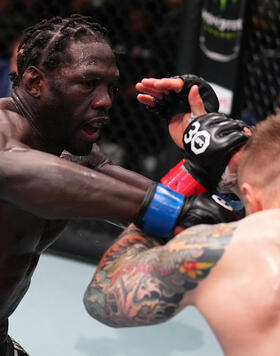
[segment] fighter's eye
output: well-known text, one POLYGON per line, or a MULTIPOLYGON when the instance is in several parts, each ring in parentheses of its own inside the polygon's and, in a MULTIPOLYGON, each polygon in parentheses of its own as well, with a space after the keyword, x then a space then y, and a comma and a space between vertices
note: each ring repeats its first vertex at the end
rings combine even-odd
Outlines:
POLYGON ((117 84, 118 83, 114 83, 110 85, 109 88, 109 93, 111 97, 113 97, 119 92, 119 88, 117 84))
POLYGON ((97 80, 84 80, 80 83, 86 88, 92 88, 96 86, 97 84, 97 80))
POLYGON ((99 84, 100 80, 99 78, 88 78, 84 77, 86 78, 81 78, 81 81, 80 79, 79 84, 83 87, 88 90, 89 89, 94 89, 99 84))

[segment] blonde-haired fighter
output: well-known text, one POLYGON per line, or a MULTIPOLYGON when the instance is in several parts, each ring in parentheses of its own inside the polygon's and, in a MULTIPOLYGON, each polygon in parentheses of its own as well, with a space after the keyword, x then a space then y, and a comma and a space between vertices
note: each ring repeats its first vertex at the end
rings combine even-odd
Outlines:
POLYGON ((245 205, 247 217, 239 221, 214 225, 200 225, 186 229, 166 244, 160 247, 158 240, 145 234, 131 225, 105 254, 85 294, 84 302, 89 314, 98 320, 112 327, 125 327, 155 324, 165 322, 189 305, 197 307, 204 316, 216 335, 226 355, 231 356, 259 355, 276 356, 279 352, 280 316, 280 190, 280 113, 258 124, 240 156, 238 164, 238 186, 245 205))

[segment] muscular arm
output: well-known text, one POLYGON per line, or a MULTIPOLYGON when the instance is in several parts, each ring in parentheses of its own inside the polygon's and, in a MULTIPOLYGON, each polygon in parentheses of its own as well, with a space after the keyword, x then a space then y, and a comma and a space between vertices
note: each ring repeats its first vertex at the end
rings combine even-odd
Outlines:
POLYGON ((65 151, 63 153, 61 157, 68 160, 79 164, 96 170, 120 181, 139 188, 142 189, 147 190, 148 186, 153 182, 148 178, 143 176, 135 172, 131 171, 119 166, 112 164, 109 158, 100 148, 97 144, 94 144, 92 151, 89 156, 75 156, 65 151))
POLYGON ((123 182, 145 190, 151 185, 152 181, 152 180, 133 171, 130 171, 120 166, 108 164, 106 164, 100 168, 96 169, 102 173, 114 178, 123 182))
POLYGON ((168 320, 176 314, 191 301, 186 302, 186 295, 197 287, 200 282, 207 277, 211 270, 222 256, 225 248, 230 242, 233 233, 236 227, 236 223, 229 224, 209 225, 200 225, 186 230, 164 246, 160 246, 158 241, 144 234, 132 225, 123 233, 118 241, 106 252, 97 269, 93 279, 87 289, 84 298, 84 303, 88 313, 96 319, 112 327, 121 327, 157 324, 168 320))
POLYGON ((102 173, 67 161, 50 154, 35 150, 4 134, 0 134, 0 199, 13 203, 17 206, 37 215, 46 218, 66 219, 71 218, 96 218, 109 219, 124 222, 131 221, 136 214, 145 195, 145 190, 129 184, 122 182, 102 173))

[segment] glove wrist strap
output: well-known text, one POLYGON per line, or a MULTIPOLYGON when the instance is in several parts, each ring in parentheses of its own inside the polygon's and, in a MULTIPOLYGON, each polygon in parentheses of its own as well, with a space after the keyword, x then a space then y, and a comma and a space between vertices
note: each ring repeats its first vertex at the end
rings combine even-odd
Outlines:
POLYGON ((187 171, 184 165, 186 160, 183 159, 175 166, 162 178, 160 182, 165 186, 177 192, 186 196, 195 195, 199 195, 207 191, 207 189, 191 176, 187 171))
POLYGON ((139 224, 139 220, 137 222, 146 233, 160 237, 167 237, 171 234, 173 230, 182 206, 184 202, 185 198, 184 196, 167 188, 161 184, 157 184, 154 194, 139 224))

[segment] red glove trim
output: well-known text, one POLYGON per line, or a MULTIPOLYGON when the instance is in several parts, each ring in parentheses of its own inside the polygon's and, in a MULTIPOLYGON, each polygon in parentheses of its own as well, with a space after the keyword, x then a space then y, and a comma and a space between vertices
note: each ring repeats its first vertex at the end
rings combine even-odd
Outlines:
POLYGON ((175 166, 163 177, 161 178, 160 182, 165 186, 181 194, 186 196, 195 195, 200 195, 208 190, 203 186, 190 175, 186 170, 184 164, 186 159, 183 159, 175 166))

